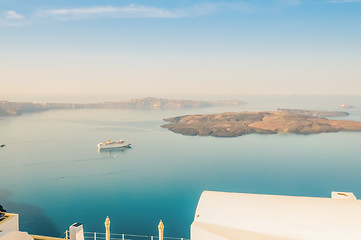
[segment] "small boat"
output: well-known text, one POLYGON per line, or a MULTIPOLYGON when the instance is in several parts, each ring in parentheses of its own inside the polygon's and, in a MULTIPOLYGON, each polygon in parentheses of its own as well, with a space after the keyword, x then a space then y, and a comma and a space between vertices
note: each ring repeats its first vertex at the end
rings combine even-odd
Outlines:
POLYGON ((114 150, 118 149, 131 148, 131 144, 124 141, 125 140, 120 140, 116 142, 113 142, 110 140, 107 142, 100 143, 96 146, 98 146, 98 151, 107 150, 114 150))
POLYGON ((355 107, 349 104, 343 104, 339 106, 340 108, 349 109, 349 108, 353 108, 355 107))
POLYGON ((6 146, 7 145, 1 144, 0 147, 2 148, 6 146))

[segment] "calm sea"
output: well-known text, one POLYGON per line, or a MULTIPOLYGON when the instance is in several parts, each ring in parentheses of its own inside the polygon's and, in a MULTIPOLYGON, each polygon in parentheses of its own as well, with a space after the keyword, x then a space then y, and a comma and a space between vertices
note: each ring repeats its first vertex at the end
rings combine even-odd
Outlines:
POLYGON ((266 97, 238 97, 250 103, 236 108, 214 108, 195 110, 152 111, 130 110, 73 110, 51 111, 12 117, 0 118, 0 144, 6 144, 5 148, 0 149, 0 204, 10 212, 20 213, 21 229, 30 233, 60 236, 74 222, 82 222, 86 231, 104 232, 104 223, 106 216, 110 216, 112 233, 156 235, 158 222, 161 218, 165 225, 165 236, 189 237, 191 224, 200 194, 205 190, 326 197, 330 197, 331 191, 350 191, 361 198, 361 133, 330 133, 311 135, 280 134, 276 135, 250 135, 234 138, 194 137, 180 135, 161 128, 163 118, 195 113, 214 113, 228 111, 247 111, 274 110, 280 107, 327 110, 339 110, 339 104, 352 104, 357 108, 347 109, 351 114, 347 119, 361 121, 361 97, 303 96, 270 96, 266 97), (134 148, 121 152, 97 153, 97 143, 109 140, 123 139, 132 143, 134 148))

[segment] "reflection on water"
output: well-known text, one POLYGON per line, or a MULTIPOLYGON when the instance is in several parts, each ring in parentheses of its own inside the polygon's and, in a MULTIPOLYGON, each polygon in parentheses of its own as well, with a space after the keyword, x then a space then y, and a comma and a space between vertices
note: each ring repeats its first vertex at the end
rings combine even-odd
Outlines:
POLYGON ((86 231, 104 232, 104 220, 108 215, 112 222, 112 232, 156 235, 159 220, 163 218, 166 236, 189 237, 189 228, 192 221, 198 199, 202 191, 208 190, 329 197, 331 191, 349 191, 361 198, 361 167, 359 143, 361 139, 361 133, 330 133, 311 135, 280 134, 274 135, 250 135, 234 138, 192 137, 173 133, 160 127, 164 118, 195 113, 212 113, 230 111, 274 110, 279 107, 336 110, 340 104, 349 103, 356 106, 345 119, 361 120, 361 98, 333 99, 311 97, 303 100, 300 96, 294 103, 290 97, 286 99, 278 98, 265 100, 243 99, 251 104, 235 108, 192 109, 172 111, 106 110, 107 109, 53 111, 0 119, 0 143, 7 144, 0 152, 1 173, 0 178, 0 188, 11 190, 11 194, 0 190, 0 203, 6 210, 20 213, 21 228, 32 233, 46 234, 57 236, 75 222, 83 222, 86 231), (104 139, 125 139, 134 144, 134 148, 117 151, 97 152, 97 144, 104 139), (39 229, 43 222, 50 225, 45 228, 39 229))

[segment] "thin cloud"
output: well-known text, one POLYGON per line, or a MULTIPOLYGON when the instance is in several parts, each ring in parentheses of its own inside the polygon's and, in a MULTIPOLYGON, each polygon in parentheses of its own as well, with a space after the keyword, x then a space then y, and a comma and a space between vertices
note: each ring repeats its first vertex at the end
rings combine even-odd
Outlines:
POLYGON ((104 6, 99 6, 83 8, 71 8, 55 9, 39 11, 37 14, 39 16, 70 17, 79 17, 102 16, 106 16, 124 18, 173 18, 181 16, 181 12, 176 10, 174 11, 158 8, 132 4, 124 7, 104 6))
MULTIPOLYGON (((62 20, 84 19, 97 18, 178 18, 195 17, 216 14, 220 12, 226 12, 230 11, 237 12, 243 12, 256 13, 273 11, 300 4, 301 0, 274 0, 270 1, 270 5, 264 6, 256 2, 240 0, 241 1, 219 2, 212 2, 189 6, 190 7, 172 9, 133 4, 122 6, 114 6, 110 5, 100 6, 92 6, 76 8, 62 8, 39 10, 33 14, 26 18, 13 10, 6 11, 0 19, 0 26, 17 26, 36 23, 43 18, 52 18, 62 20)), ((332 1, 361 1, 361 0, 329 0, 332 1)))
POLYGON ((7 10, 9 11, 5 11, 3 14, 4 18, 9 20, 16 19, 23 19, 24 17, 24 16, 19 14, 12 10, 7 10))
MULTIPOLYGON (((61 20, 83 19, 96 18, 175 18, 194 17, 214 14, 223 10, 245 10, 244 6, 239 4, 209 3, 206 4, 194 5, 187 8, 177 9, 169 9, 140 5, 132 4, 125 6, 113 6, 109 5, 105 6, 95 6, 79 8, 60 8, 56 9, 40 10, 36 12, 27 19, 34 23, 38 22, 39 18, 48 18, 50 17, 61 20)), ((24 18, 22 15, 18 14, 14 11, 6 11, 2 19, 0 17, 0 26, 14 26, 25 25, 18 20, 15 24, 16 19, 24 18)))
POLYGON ((97 6, 81 8, 67 8, 44 10, 38 11, 36 15, 42 17, 76 18, 86 18, 99 16, 100 17, 129 18, 176 18, 200 16, 214 14, 220 11, 225 10, 247 11, 250 10, 250 6, 244 2, 236 3, 207 3, 198 5, 194 5, 187 8, 179 9, 169 9, 140 5, 133 4, 121 7, 111 6, 97 6))
POLYGON ((23 26, 28 24, 27 21, 24 16, 12 10, 7 10, 9 11, 4 11, 2 15, 0 15, 0 27, 14 27, 23 26))

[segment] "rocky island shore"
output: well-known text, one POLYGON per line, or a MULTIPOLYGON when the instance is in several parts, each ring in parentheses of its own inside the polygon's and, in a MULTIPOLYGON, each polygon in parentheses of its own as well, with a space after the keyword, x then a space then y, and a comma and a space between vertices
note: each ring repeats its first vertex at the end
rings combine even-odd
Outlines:
POLYGON ((25 113, 29 113, 45 111, 56 109, 84 109, 95 108, 99 109, 103 108, 126 109, 173 109, 196 108, 201 108, 221 106, 239 106, 247 103, 237 100, 210 101, 192 100, 169 99, 163 98, 156 98, 149 97, 145 98, 131 99, 123 101, 106 102, 98 103, 43 103, 21 102, 16 102, 0 101, 0 116, 4 116, 19 115, 25 113))
MULTIPOLYGON (((327 132, 352 131, 361 131, 361 122, 356 121, 338 120, 332 120, 325 118, 316 117, 311 114, 297 114, 302 110, 293 111, 289 109, 287 111, 283 110, 276 111, 252 112, 221 113, 217 114, 191 115, 168 118, 163 120, 171 123, 160 126, 176 133, 192 136, 198 135, 203 136, 228 137, 234 137, 252 133, 271 134, 275 134, 283 132, 302 134, 311 134, 327 132)), ((334 116, 335 112, 328 112, 322 111, 322 115, 334 116)), ((303 110, 308 112, 308 110, 303 110)))

